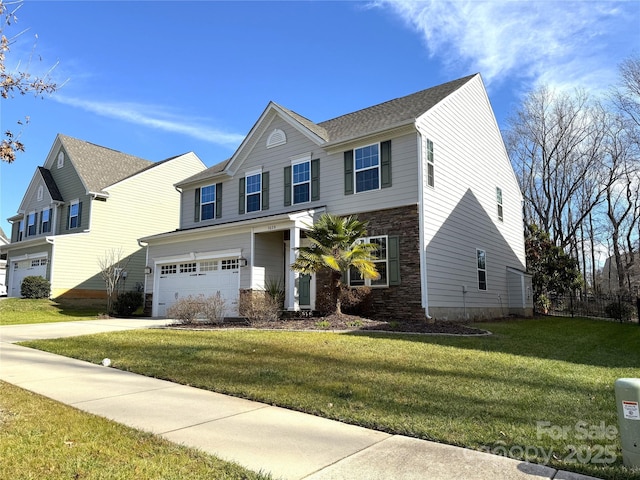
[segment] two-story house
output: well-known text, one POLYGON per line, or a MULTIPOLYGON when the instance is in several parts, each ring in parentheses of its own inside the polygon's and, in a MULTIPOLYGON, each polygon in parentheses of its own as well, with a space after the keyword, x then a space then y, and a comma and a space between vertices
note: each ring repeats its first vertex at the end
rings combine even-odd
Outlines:
POLYGON ((305 243, 305 232, 322 212, 355 216, 368 222, 368 240, 380 245, 375 262, 381 279, 370 281, 349 274, 345 280, 352 286, 370 286, 375 316, 393 319, 455 319, 482 318, 532 314, 531 287, 525 264, 521 194, 480 75, 473 75, 329 120, 316 123, 271 101, 231 158, 183 180, 176 185, 181 192, 181 217, 178 230, 141 238, 141 243, 148 245, 146 292, 151 298, 152 316, 164 316, 168 307, 182 296, 220 292, 227 301, 227 315, 236 315, 240 291, 262 290, 269 282, 284 285, 286 310, 313 310, 328 281, 322 275, 306 276, 290 270, 298 247, 305 243))
POLYGON ((87 142, 58 134, 43 165, 36 169, 16 215, 8 219, 12 224, 11 243, 2 249, 7 252, 8 296, 20 297, 21 282, 26 276, 39 275, 51 281, 51 297, 88 298, 104 298, 106 294, 105 282, 101 275, 101 264, 110 259, 121 260, 128 273, 119 290, 134 290, 143 285, 146 250, 136 241, 140 237, 179 226, 180 196, 173 185, 177 178, 203 171, 206 167, 195 154, 189 153, 156 163, 87 142))

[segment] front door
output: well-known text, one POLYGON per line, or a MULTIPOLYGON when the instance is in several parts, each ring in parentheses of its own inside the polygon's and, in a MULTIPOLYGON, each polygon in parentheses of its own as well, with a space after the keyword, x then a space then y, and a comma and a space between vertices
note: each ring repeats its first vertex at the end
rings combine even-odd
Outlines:
POLYGON ((299 277, 299 290, 298 288, 299 296, 299 306, 310 306, 311 302, 311 275, 307 274, 301 274, 299 277))

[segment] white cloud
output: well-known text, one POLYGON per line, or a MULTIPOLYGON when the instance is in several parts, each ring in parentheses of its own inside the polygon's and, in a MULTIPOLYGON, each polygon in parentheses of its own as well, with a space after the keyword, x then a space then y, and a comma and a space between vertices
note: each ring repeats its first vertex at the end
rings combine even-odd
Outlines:
POLYGON ((244 135, 226 132, 195 122, 193 117, 182 117, 171 114, 158 107, 137 103, 93 101, 65 96, 57 93, 49 98, 57 102, 79 108, 106 117, 126 121, 130 123, 174 133, 186 135, 197 139, 216 144, 228 146, 236 146, 244 139, 244 135))
POLYGON ((613 38, 632 45, 635 34, 637 47, 639 38, 631 29, 640 16, 636 2, 592 1, 534 1, 440 0, 417 1, 407 0, 381 0, 376 5, 387 6, 398 15, 411 27, 422 35, 430 55, 455 70, 465 69, 481 73, 488 85, 516 77, 534 83, 544 83, 557 88, 580 86, 586 88, 604 89, 615 80, 620 52, 607 42, 613 38))

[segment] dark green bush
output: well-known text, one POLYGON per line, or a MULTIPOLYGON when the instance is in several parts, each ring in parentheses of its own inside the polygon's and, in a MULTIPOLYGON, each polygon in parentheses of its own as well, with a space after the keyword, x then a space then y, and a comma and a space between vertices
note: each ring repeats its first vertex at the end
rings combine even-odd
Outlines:
POLYGON ((633 307, 630 303, 622 301, 623 302, 618 302, 614 301, 605 306, 605 312, 609 318, 620 320, 630 320, 632 315, 634 311, 633 307))
POLYGON ((142 293, 137 291, 127 291, 118 295, 113 305, 113 313, 118 316, 128 317, 132 315, 137 309, 143 305, 144 298, 142 293))
POLYGON ((48 280, 40 276, 28 276, 23 279, 21 286, 21 296, 24 298, 36 299, 49 298, 51 286, 48 280))

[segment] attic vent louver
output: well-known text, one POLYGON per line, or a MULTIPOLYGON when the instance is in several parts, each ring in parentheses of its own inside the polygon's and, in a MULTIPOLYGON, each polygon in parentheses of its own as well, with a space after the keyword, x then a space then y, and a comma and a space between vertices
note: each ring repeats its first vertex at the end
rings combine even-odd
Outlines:
POLYGON ((278 129, 274 129, 268 137, 266 147, 270 148, 281 145, 286 144, 286 136, 283 130, 278 129))

